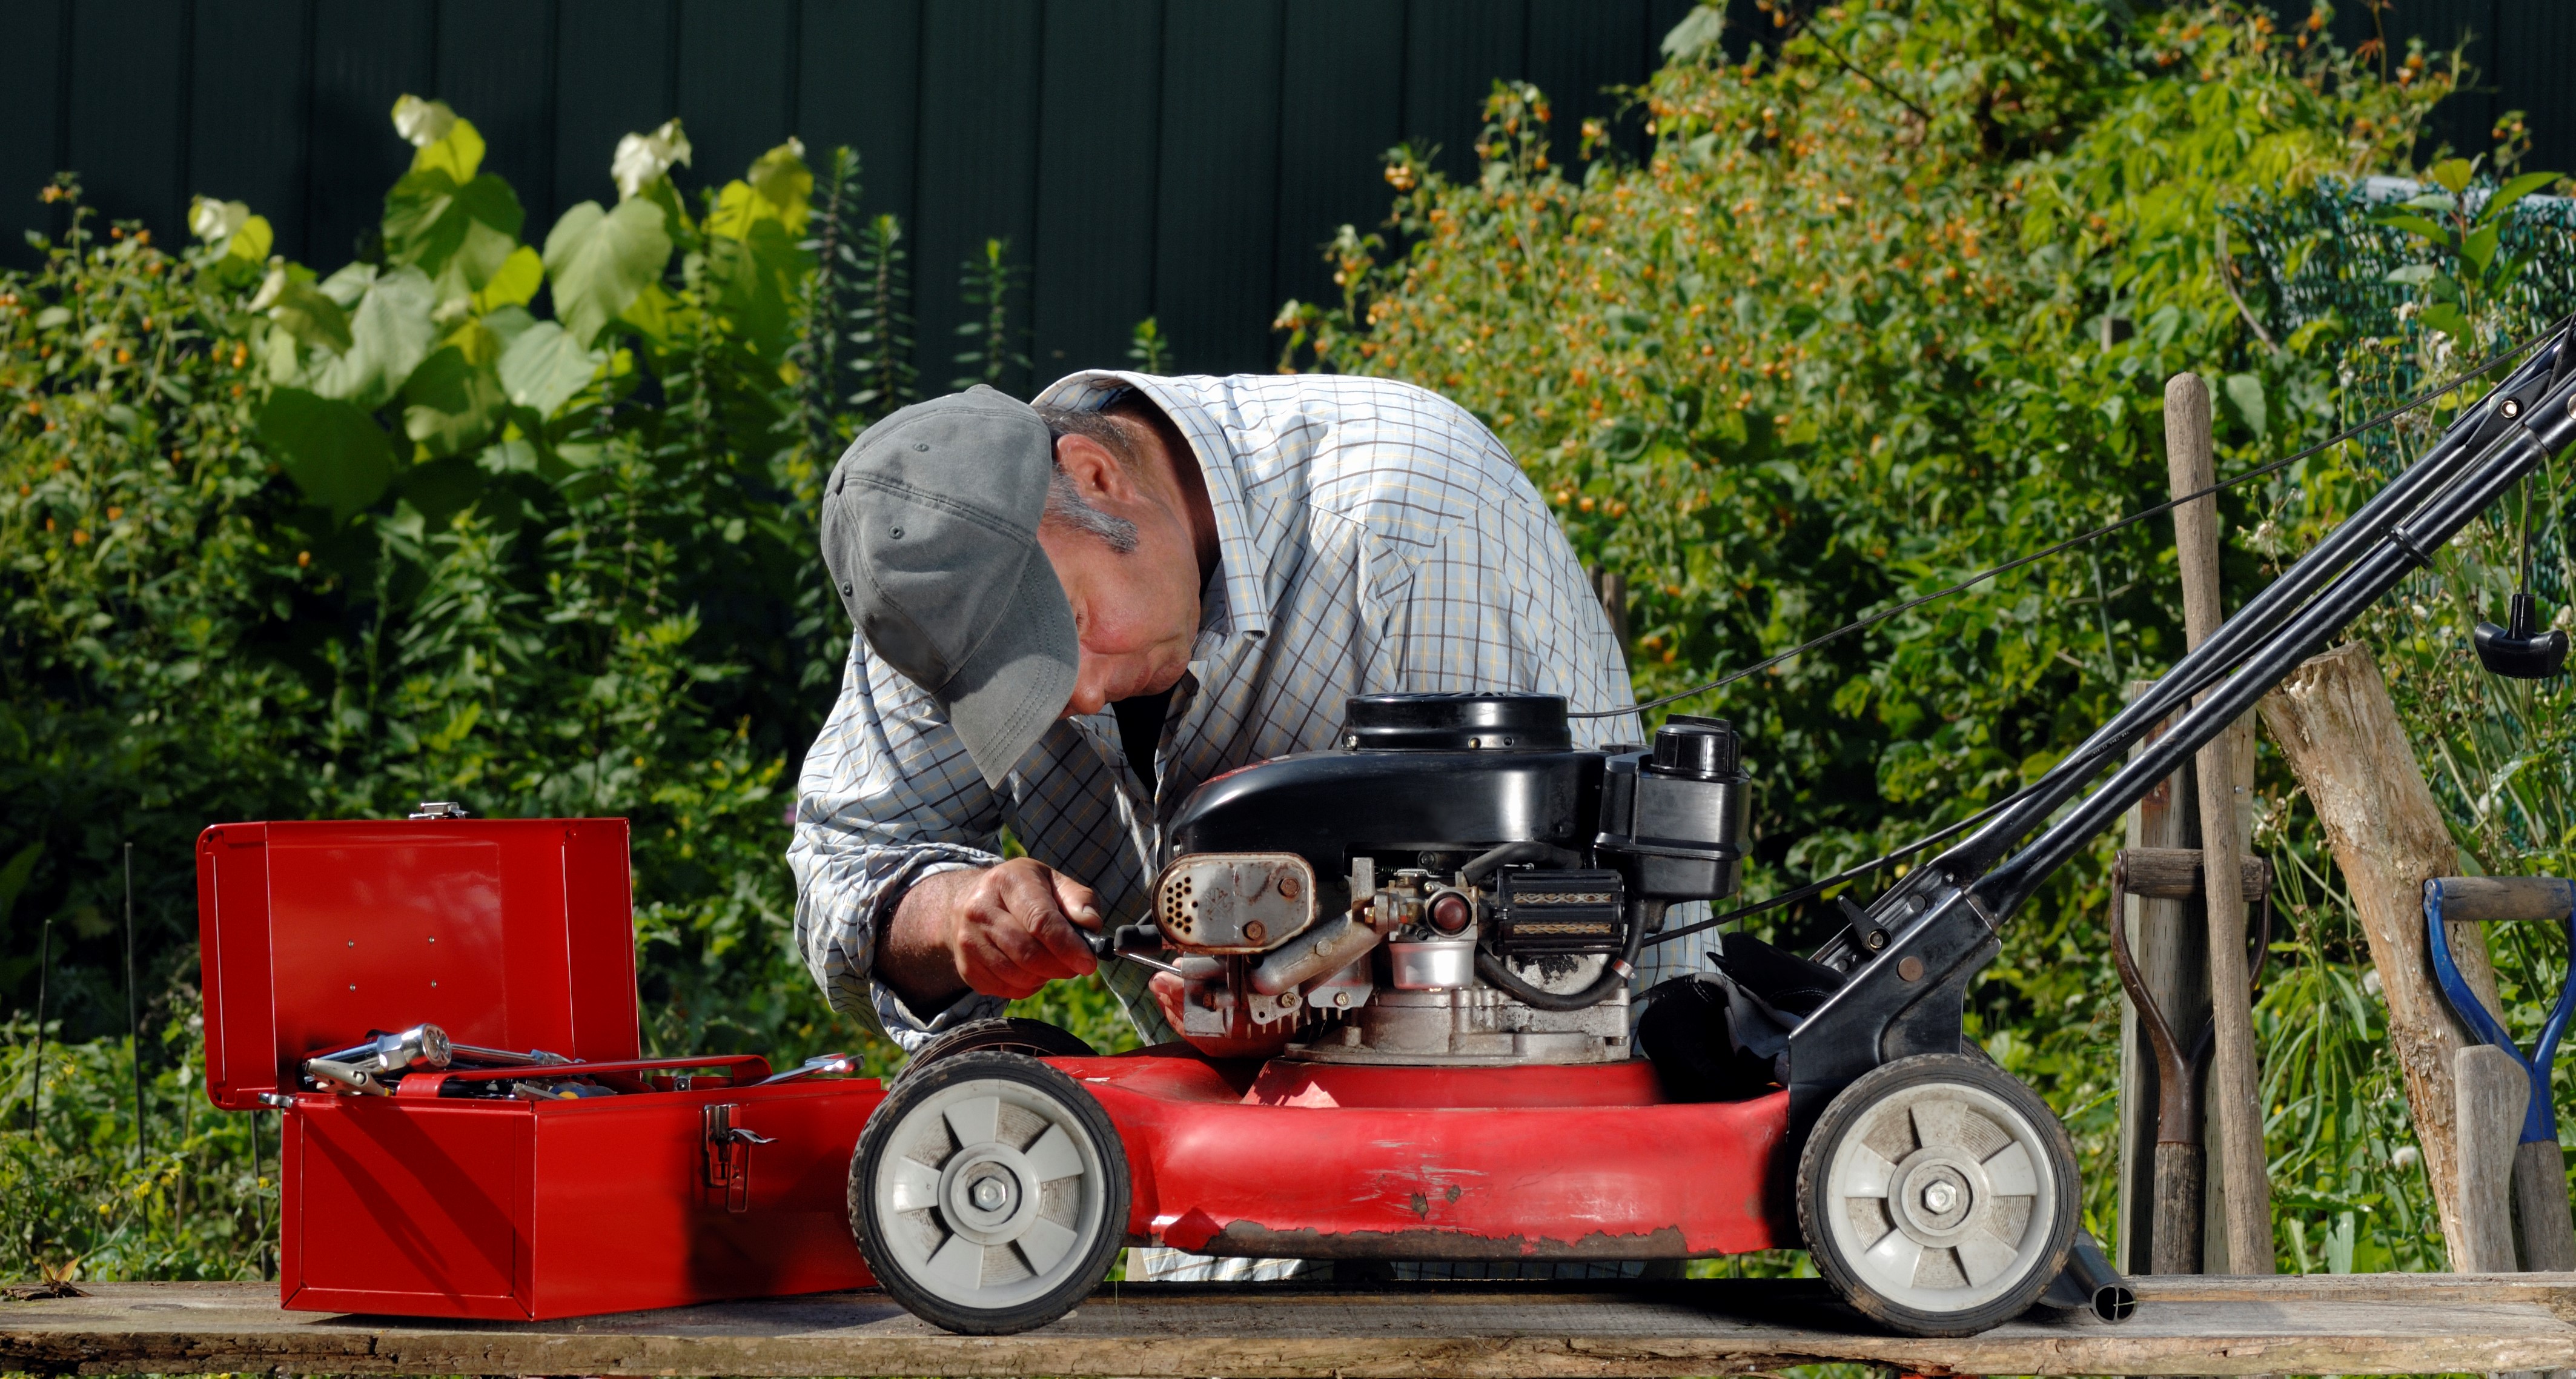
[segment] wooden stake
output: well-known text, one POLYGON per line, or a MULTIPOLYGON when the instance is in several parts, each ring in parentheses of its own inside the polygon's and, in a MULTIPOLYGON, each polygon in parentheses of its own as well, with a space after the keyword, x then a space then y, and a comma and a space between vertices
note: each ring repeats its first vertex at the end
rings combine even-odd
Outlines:
MULTIPOLYGON (((2204 1104, 2216 1122, 2226 1199, 2227 1268, 2232 1273, 2275 1273, 2269 1186, 2245 950, 2246 918, 2242 894, 2224 885, 2207 888, 2205 902, 2214 1045, 2204 1104)), ((2202 850, 2208 875, 2235 876, 2245 852, 2236 786, 2252 748, 2250 721, 2233 724, 2199 752, 2196 763, 2202 850)), ((2189 645, 2196 648, 2213 633, 2225 616, 2219 577, 2219 520, 2214 495, 2177 507, 2174 516, 2189 645)), ((2188 372, 2168 381, 2165 417, 2171 491, 2176 497, 2214 483, 2210 398, 2205 380, 2188 372)))
MULTIPOLYGON (((2124 988, 2122 1029, 2120 1267, 2130 1274, 2197 1274, 2207 1261, 2224 1261, 2223 1250, 2204 1256, 2204 1211, 2215 1184, 2206 1184, 2207 1162, 2197 1146, 2158 1144, 2159 1069, 2124 988)), ((2177 1038, 2189 1046, 2208 1019, 2204 924, 2198 901, 2161 898, 2132 889, 2128 895, 2129 943, 2148 990, 2177 1038)), ((2128 811, 2126 843, 2129 849, 2196 849, 2199 841, 2192 767, 2186 762, 2128 811)), ((2166 729, 2161 723, 2132 752, 2145 751, 2166 729)), ((2152 687, 2152 680, 2129 685, 2132 701, 2152 687)))
MULTIPOLYGON (((2456 1022, 2433 976, 2422 906, 2423 883, 2456 870, 2460 859, 2370 652, 2360 644, 2346 644, 2307 661, 2262 702, 2264 721, 2312 801, 2351 896, 2382 985, 2392 1045, 2400 1063, 2429 1182, 2456 1270, 2467 1268, 2453 1084, 2454 1061, 2461 1047, 2477 1042, 2456 1022)), ((2453 956, 2472 989, 2496 1009, 2494 973, 2479 924, 2449 926, 2453 956)))

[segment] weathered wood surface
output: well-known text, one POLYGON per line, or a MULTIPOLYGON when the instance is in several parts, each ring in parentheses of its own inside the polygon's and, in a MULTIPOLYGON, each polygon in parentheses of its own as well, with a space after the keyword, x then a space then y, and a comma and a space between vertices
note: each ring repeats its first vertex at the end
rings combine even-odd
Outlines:
POLYGON ((2469 1372, 2576 1367, 2576 1275, 2145 1278, 2136 1317, 2115 1327, 2082 1315, 2039 1313, 1970 1339, 1924 1340, 1880 1336, 1811 1281, 1703 1281, 1609 1286, 1442 1284, 1337 1292, 1254 1286, 1147 1285, 1105 1290, 1054 1326, 1012 1338, 956 1337, 923 1326, 876 1292, 748 1302, 534 1324, 444 1322, 282 1312, 270 1287, 248 1284, 97 1284, 91 1297, 0 1305, 0 1371, 114 1373, 853 1375, 1398 1376, 1664 1376, 1754 1373, 1807 1362, 1854 1361, 1923 1374, 2180 1374, 2469 1372))
POLYGON ((2576 883, 2553 877, 2529 876, 2442 877, 2443 915, 2447 922, 2564 921, 2576 903, 2576 883))
POLYGON ((2481 1045, 2461 1049, 2454 1061, 2463 1235, 2453 1260, 2456 1267, 2469 1272, 2511 1272, 2518 1268, 2509 1193, 2530 1092, 2530 1081, 2522 1065, 2501 1049, 2481 1045))
MULTIPOLYGON (((2127 865, 2125 887, 2130 894, 2159 899, 2186 900, 2203 898, 2205 881, 2200 849, 2187 847, 2157 848, 2125 848, 2122 855, 2127 865)), ((2240 859, 2240 889, 2243 901, 2249 906, 2260 902, 2272 885, 2271 863, 2262 858, 2244 857, 2240 859)))
MULTIPOLYGON (((2365 646, 2350 642, 2306 661, 2261 703, 2264 720, 2317 811, 2365 934, 2389 1013, 2391 1042, 2398 1057, 2444 1236, 2457 1260, 2463 1245, 2452 1067, 2459 1048, 2475 1042, 2452 1014, 2434 979, 2422 906, 2423 883, 2458 870, 2459 855, 2393 707, 2382 675, 2365 646)), ((2452 953, 2469 985, 2494 1009, 2496 979, 2483 935, 2476 925, 2450 926, 2452 953)))
MULTIPOLYGON (((2209 936, 2208 963, 2214 1045, 2203 1091, 2204 1114, 2215 1118, 2223 1183, 2228 1272, 2268 1274, 2276 1267, 2257 1052, 2244 944, 2246 906, 2239 890, 2223 885, 2205 888, 2202 905, 2209 936)), ((2196 756, 2201 847, 2210 874, 2234 875, 2246 853, 2242 806, 2250 801, 2253 742, 2250 716, 2221 730, 2196 756)), ((2188 644, 2195 649, 2214 634, 2226 616, 2220 579, 2220 519, 2214 496, 2183 503, 2173 511, 2188 644)), ((2164 403, 2171 492, 2177 497, 2206 489, 2214 482, 2210 397, 2205 379, 2188 372, 2169 379, 2164 403)))

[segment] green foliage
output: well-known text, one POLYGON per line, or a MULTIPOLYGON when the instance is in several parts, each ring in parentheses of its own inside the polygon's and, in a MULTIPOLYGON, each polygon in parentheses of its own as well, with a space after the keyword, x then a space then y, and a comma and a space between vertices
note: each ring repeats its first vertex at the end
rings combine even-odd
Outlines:
POLYGON ((961 267, 961 300, 980 314, 960 323, 955 332, 970 345, 954 356, 954 362, 967 370, 950 383, 958 391, 979 384, 1000 388, 1017 371, 1027 370, 1030 362, 1019 341, 1010 310, 1012 295, 1018 290, 1023 271, 1010 262, 1008 239, 988 239, 980 256, 966 260, 961 267))
MULTIPOLYGON (((2426 113, 2463 75, 2417 51, 2395 81, 2327 41, 2323 11, 2287 33, 2268 12, 2234 4, 2181 5, 2124 22, 2106 5, 1929 0, 1827 6, 1736 63, 1689 24, 1673 33, 1673 60, 1641 93, 1656 144, 1642 164, 1603 159, 1578 172, 1550 165, 1546 97, 1527 85, 1496 88, 1473 183, 1444 180, 1410 147, 1387 156, 1396 207, 1383 236, 1346 228, 1330 252, 1342 301, 1283 310, 1289 363, 1407 377, 1466 402, 1512 447, 1584 556, 1627 577, 1631 659, 1642 694, 1679 690, 2163 497, 2162 384, 2189 369, 2215 384, 2222 474, 2322 437, 2336 420, 2338 328, 2313 329, 2286 348, 2239 307, 2220 214, 2407 165, 2426 113)), ((1737 720, 1758 782, 1752 896, 1837 870, 1975 810, 2033 778, 2183 649, 2165 526, 2144 524, 1677 706, 1737 720)), ((2285 1182, 2284 1239, 2310 1267, 2382 1257, 2423 1268, 2421 1175, 2391 1164, 2406 1126, 2381 1028, 2339 1016, 2358 979, 2348 915, 2313 890, 2260 1013, 2272 1058, 2272 1141, 2285 1182)), ((2108 1163, 2116 1121, 2118 1007, 2103 934, 2108 838, 2027 906, 1971 1002, 1971 1033, 2060 1109, 2090 1163, 2108 1163)), ((2230 527, 2243 532, 2340 470, 2333 460, 2228 500, 2230 527)), ((2272 765, 2266 843, 2324 874, 2313 822, 2286 800, 2272 765)), ((2087 1223, 2109 1240, 2112 1173, 2088 1174, 2087 1223)), ((2225 573, 2241 598, 2266 572, 2256 549, 2236 550, 2225 573)), ((1828 907, 1783 918, 1788 937, 1812 940, 1837 921, 1828 907)))
POLYGON ((1132 331, 1127 356, 1136 371, 1151 375, 1166 374, 1170 364, 1170 342, 1159 326, 1158 317, 1148 316, 1136 324, 1132 331))

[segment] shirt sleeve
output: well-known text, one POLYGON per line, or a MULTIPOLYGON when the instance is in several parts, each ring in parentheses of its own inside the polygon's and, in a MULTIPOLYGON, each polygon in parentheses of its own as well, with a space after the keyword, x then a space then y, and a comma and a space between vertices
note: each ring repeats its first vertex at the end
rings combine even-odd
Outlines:
POLYGON ((911 885, 938 872, 995 865, 999 858, 1000 805, 934 702, 908 679, 872 657, 855 636, 839 700, 805 760, 787 860, 797 883, 795 934, 800 953, 834 1009, 865 1018, 870 1014, 908 1051, 957 1024, 1001 1014, 1004 1001, 971 992, 929 1017, 910 1010, 891 990, 872 980, 877 939, 891 908, 911 885))

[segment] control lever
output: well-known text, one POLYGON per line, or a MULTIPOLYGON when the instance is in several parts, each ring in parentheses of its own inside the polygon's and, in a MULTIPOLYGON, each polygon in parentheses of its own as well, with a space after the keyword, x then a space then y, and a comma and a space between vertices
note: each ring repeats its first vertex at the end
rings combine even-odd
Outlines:
POLYGON ((1148 943, 1160 950, 1160 932, 1151 925, 1133 924, 1104 930, 1096 934, 1085 934, 1085 941, 1097 957, 1104 960, 1114 957, 1133 962, 1152 970, 1180 975, 1178 968, 1158 958, 1147 957, 1141 952, 1126 946, 1132 941, 1148 943))

